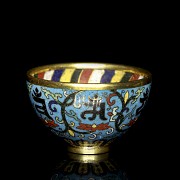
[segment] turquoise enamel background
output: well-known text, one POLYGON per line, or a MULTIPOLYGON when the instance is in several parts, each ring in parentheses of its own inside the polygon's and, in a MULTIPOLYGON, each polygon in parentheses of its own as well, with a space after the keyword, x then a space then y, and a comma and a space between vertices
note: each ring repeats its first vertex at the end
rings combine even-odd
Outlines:
POLYGON ((67 89, 53 88, 36 85, 27 82, 30 100, 38 116, 43 122, 46 126, 50 128, 52 132, 61 137, 65 139, 70 139, 74 141, 78 140, 82 140, 86 141, 91 142, 102 139, 107 141, 121 135, 130 127, 135 123, 139 116, 141 111, 146 103, 148 99, 151 86, 151 83, 146 85, 134 88, 121 89, 113 90, 84 90, 80 91, 67 89))

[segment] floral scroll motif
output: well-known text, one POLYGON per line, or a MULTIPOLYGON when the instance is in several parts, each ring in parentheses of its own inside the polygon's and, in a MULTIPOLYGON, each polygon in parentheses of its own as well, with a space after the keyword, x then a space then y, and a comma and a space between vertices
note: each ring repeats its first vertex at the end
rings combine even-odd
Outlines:
POLYGON ((30 98, 33 105, 38 115, 42 120, 46 126, 50 128, 57 134, 64 137, 69 137, 79 139, 77 138, 88 139, 95 139, 99 137, 109 138, 118 136, 118 132, 123 132, 129 127, 133 125, 139 116, 141 111, 146 103, 148 98, 150 89, 150 85, 135 88, 120 90, 84 91, 80 91, 60 89, 56 89, 34 85, 28 83, 28 87, 30 94, 30 98))

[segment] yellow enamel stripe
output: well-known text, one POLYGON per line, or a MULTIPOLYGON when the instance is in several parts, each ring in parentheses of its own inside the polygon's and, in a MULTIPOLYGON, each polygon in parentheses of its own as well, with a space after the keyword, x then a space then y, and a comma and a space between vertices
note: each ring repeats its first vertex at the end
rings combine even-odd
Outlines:
POLYGON ((121 71, 119 71, 115 70, 115 73, 111 80, 112 83, 116 82, 120 82, 123 77, 125 74, 125 72, 121 71))
POLYGON ((51 80, 54 72, 54 70, 50 70, 52 71, 46 71, 44 75, 44 79, 47 80, 51 80))
POLYGON ((60 82, 71 82, 71 79, 73 74, 75 70, 76 69, 65 69, 60 79, 60 82))
POLYGON ((102 77, 105 71, 103 70, 94 70, 91 75, 89 79, 88 83, 100 83, 102 77))

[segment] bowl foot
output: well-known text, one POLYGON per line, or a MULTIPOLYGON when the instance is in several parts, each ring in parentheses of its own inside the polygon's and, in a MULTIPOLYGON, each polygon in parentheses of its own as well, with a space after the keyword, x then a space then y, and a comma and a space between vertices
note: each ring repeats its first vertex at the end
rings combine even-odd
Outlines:
POLYGON ((82 154, 98 154, 107 153, 109 150, 109 146, 102 146, 98 147, 100 146, 96 147, 98 146, 91 147, 81 146, 77 147, 76 145, 76 147, 70 146, 68 146, 68 151, 73 153, 82 154))
POLYGON ((97 162, 108 160, 109 156, 109 153, 97 154, 80 154, 70 153, 69 151, 68 156, 68 158, 75 161, 83 163, 99 163, 97 162))

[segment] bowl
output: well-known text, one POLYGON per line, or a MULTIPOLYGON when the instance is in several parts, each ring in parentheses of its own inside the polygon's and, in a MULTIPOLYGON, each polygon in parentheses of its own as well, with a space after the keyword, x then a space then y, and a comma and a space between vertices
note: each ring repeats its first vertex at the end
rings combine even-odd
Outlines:
POLYGON ((124 134, 137 120, 148 99, 151 86, 151 73, 143 68, 117 64, 101 63, 63 63, 59 64, 52 64, 36 67, 27 71, 27 86, 31 103, 37 115, 50 130, 67 142, 67 150, 70 152, 82 154, 98 154, 108 152, 110 146, 113 141, 124 134))

